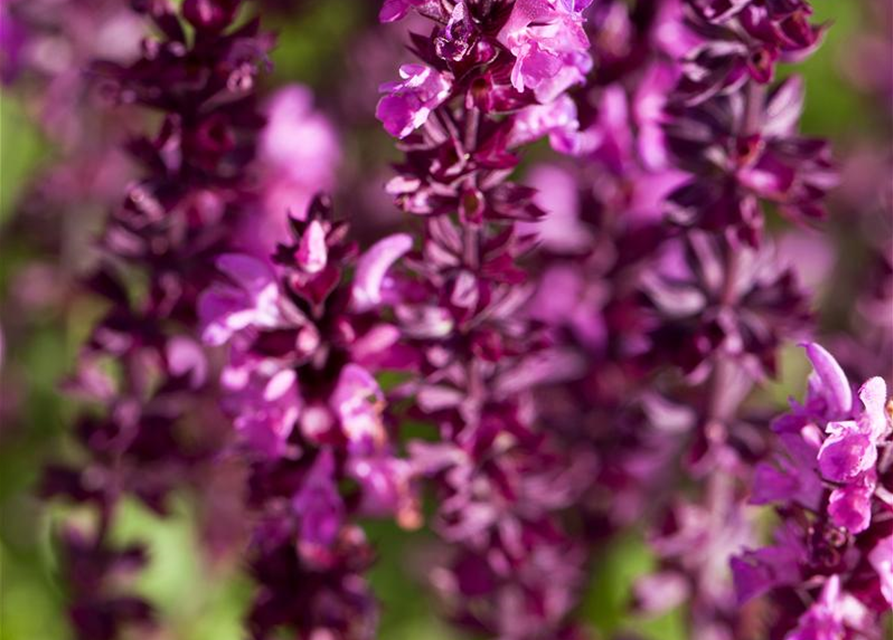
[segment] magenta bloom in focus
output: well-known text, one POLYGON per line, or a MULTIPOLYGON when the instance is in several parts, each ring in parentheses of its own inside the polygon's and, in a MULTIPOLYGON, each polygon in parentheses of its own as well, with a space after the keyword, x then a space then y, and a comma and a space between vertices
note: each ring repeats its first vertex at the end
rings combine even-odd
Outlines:
POLYGON ((571 86, 581 83, 592 67, 592 60, 589 53, 589 41, 583 26, 583 12, 592 0, 517 0, 508 21, 499 33, 498 40, 512 52, 517 59, 511 73, 512 84, 519 92, 530 88, 541 103, 551 102, 571 86))
POLYGON ((404 64, 400 68, 401 81, 383 84, 380 88, 380 92, 386 95, 380 99, 376 111, 376 116, 383 124, 386 130, 395 137, 404 138, 426 122, 432 110, 441 104, 450 95, 450 82, 444 75, 430 67, 419 64, 404 64))

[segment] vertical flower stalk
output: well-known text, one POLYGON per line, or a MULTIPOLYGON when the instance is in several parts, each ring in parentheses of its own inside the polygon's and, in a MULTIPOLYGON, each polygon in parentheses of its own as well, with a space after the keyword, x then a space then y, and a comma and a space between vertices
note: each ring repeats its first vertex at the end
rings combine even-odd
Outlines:
POLYGON ((263 122, 255 107, 254 78, 265 65, 271 38, 259 32, 257 21, 235 27, 241 1, 204 2, 188 0, 178 9, 163 0, 137 4, 137 10, 151 21, 159 36, 143 40, 141 57, 133 63, 96 62, 91 74, 119 101, 149 108, 163 115, 157 134, 133 139, 128 150, 142 164, 143 178, 130 187, 126 200, 111 212, 99 242, 100 264, 85 284, 109 304, 83 348, 70 390, 98 407, 79 417, 76 430, 84 460, 78 465, 55 465, 46 470, 43 493, 92 506, 96 517, 90 528, 67 525, 59 537, 69 588, 71 621, 79 638, 99 640, 118 638, 131 623, 147 623, 152 617, 149 604, 122 591, 119 574, 140 566, 146 557, 139 547, 119 548, 110 538, 120 500, 133 497, 163 516, 169 509, 168 497, 175 489, 199 484, 204 461, 213 459, 225 438, 207 409, 207 399, 213 392, 206 355, 195 339, 197 294, 213 274, 212 257, 231 242, 229 235, 250 198, 247 169, 254 155, 254 140, 263 122))
POLYGON ((403 362, 397 329, 378 310, 389 293, 388 269, 413 246, 411 237, 401 233, 381 240, 359 256, 346 223, 333 220, 328 197, 318 197, 302 217, 290 216, 290 241, 284 239, 268 259, 242 254, 224 254, 217 261, 220 277, 199 299, 203 341, 214 346, 227 344, 229 354, 222 376, 224 410, 233 418, 240 450, 249 464, 249 511, 257 520, 247 558, 259 587, 248 620, 249 632, 259 640, 274 637, 284 629, 296 630, 302 637, 339 637, 361 640, 376 637, 377 607, 363 575, 374 555, 356 519, 363 517, 394 517, 403 528, 418 527, 420 519, 411 466, 398 456, 395 428, 384 417, 385 396, 373 374, 403 362))
POLYGON ((893 605, 893 442, 893 405, 888 401, 886 383, 879 377, 869 379, 854 394, 854 388, 833 356, 817 343, 803 345, 813 366, 804 403, 791 400, 791 411, 773 422, 777 455, 757 466, 751 497, 751 504, 774 505, 780 520, 773 545, 746 551, 731 560, 738 600, 741 605, 760 596, 771 594, 768 637, 801 640, 810 638, 883 637, 882 618, 893 605))
POLYGON ((809 329, 808 305, 790 270, 785 268, 764 237, 765 205, 771 205, 790 220, 805 221, 823 216, 822 197, 835 182, 825 141, 803 138, 796 133, 803 102, 803 88, 797 77, 772 85, 776 61, 799 59, 811 52, 819 42, 821 29, 807 24, 810 7, 805 1, 781 5, 747 2, 730 6, 709 2, 684 2, 681 15, 664 14, 663 18, 689 31, 694 44, 679 61, 678 78, 659 117, 667 159, 689 176, 668 197, 668 220, 684 229, 685 275, 660 277, 657 289, 649 282, 653 303, 666 315, 655 341, 661 345, 685 335, 684 348, 676 362, 695 384, 695 432, 686 455, 688 472, 705 483, 703 503, 677 502, 654 539, 664 569, 651 587, 683 577, 691 596, 690 615, 694 632, 720 637, 737 637, 752 623, 732 598, 724 563, 731 553, 754 536, 743 510, 742 499, 752 478, 751 462, 764 446, 738 408, 754 382, 775 373, 779 345, 809 329), (682 293, 694 282, 703 302, 695 322, 683 299, 663 294, 682 293), (708 553, 693 561, 679 544, 699 540, 708 553))
POLYGON ((667 350, 670 360, 688 374, 689 400, 695 410, 692 437, 685 453, 684 469, 705 485, 701 503, 678 499, 653 539, 662 563, 662 573, 639 586, 644 598, 654 600, 655 589, 675 583, 689 593, 692 632, 713 637, 737 637, 750 624, 731 596, 725 565, 728 556, 754 536, 743 510, 742 499, 751 476, 750 462, 764 446, 738 408, 754 382, 775 373, 779 345, 809 329, 808 305, 789 267, 785 269, 764 235, 765 205, 770 204, 788 218, 800 221, 821 218, 823 193, 835 182, 825 141, 802 138, 795 132, 803 103, 803 89, 797 77, 772 85, 776 61, 800 59, 817 47, 822 29, 807 24, 810 8, 804 1, 781 5, 745 2, 731 6, 710 2, 682 2, 680 12, 666 11, 659 27, 686 29, 693 45, 677 60, 676 82, 659 116, 664 158, 687 176, 668 196, 668 220, 683 229, 681 263, 671 253, 669 259, 676 267, 649 281, 646 288, 664 321, 654 335, 656 345, 668 345, 682 338, 683 350, 667 350), (683 548, 697 540, 706 553, 692 556, 683 548))
POLYGON ((589 167, 573 172, 582 182, 570 202, 571 210, 547 218, 538 233, 546 246, 543 281, 533 311, 553 333, 591 352, 591 368, 579 382, 549 391, 544 400, 552 427, 575 442, 587 442, 602 455, 598 473, 587 494, 589 530, 598 537, 628 522, 651 520, 651 542, 661 569, 636 585, 636 604, 640 613, 655 614, 686 602, 692 636, 736 638, 746 621, 736 606, 727 565, 728 557, 753 536, 742 504, 753 461, 766 448, 766 439, 738 409, 754 382, 773 374, 779 346, 809 330, 808 300, 764 233, 766 204, 798 222, 822 217, 822 195, 835 182, 826 143, 796 134, 804 90, 796 78, 773 85, 775 63, 803 58, 818 45, 822 29, 808 24, 808 3, 670 1, 636 6, 634 12, 620 2, 597 2, 589 24, 596 72, 586 91, 577 92, 561 108, 536 113, 547 120, 550 140, 556 150, 588 160, 589 167), (682 498, 680 487, 693 481, 700 487, 693 498, 682 498), (631 498, 619 505, 606 487, 631 498), (599 419, 613 427, 605 434, 599 419))
MULTIPOLYGON (((14 317, 3 318, 9 342, 18 344, 49 311, 68 313, 76 300, 76 278, 87 267, 83 245, 88 244, 87 229, 95 229, 109 207, 117 203, 134 170, 122 146, 128 124, 134 123, 134 112, 112 107, 91 86, 85 70, 97 56, 124 62, 137 58, 142 27, 140 18, 125 5, 107 0, 65 1, 37 1, 9 0, 0 7, 0 80, 4 87, 4 113, 8 104, 21 106, 40 131, 42 142, 52 147, 52 154, 24 184, 4 188, 4 207, 10 207, 12 215, 4 220, 5 237, 40 253, 12 271, 9 306, 18 309, 14 317), (12 203, 8 197, 22 189, 12 203)), ((27 143, 33 132, 17 132, 12 121, 5 121, 9 149, 27 143)))
POLYGON ((523 262, 533 248, 529 225, 544 215, 533 199, 534 191, 507 179, 520 160, 518 148, 548 134, 568 105, 567 91, 583 82, 592 65, 582 12, 589 2, 408 2, 388 0, 381 11, 382 21, 398 20, 414 7, 434 24, 430 38, 412 35, 417 62, 400 67, 400 80, 384 85, 376 114, 406 154, 387 188, 403 211, 421 217, 421 245, 409 255, 395 280, 399 298, 392 307, 404 344, 411 349, 410 378, 393 392, 395 398, 411 400, 404 416, 436 427, 438 442, 411 441, 408 445, 415 470, 428 479, 439 501, 433 528, 451 548, 450 559, 431 576, 451 618, 458 624, 479 633, 514 639, 579 637, 580 631, 569 618, 585 578, 586 550, 563 524, 560 512, 574 502, 592 469, 590 452, 565 450, 539 426, 531 391, 540 385, 576 377, 583 364, 570 349, 557 348, 524 312, 534 288, 523 262))

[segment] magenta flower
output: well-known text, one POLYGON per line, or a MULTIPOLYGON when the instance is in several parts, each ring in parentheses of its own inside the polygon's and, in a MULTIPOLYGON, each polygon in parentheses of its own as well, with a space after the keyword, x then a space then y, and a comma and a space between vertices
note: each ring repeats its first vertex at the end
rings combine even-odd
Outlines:
POLYGON ((253 362, 244 355, 246 362, 232 361, 223 372, 222 384, 228 393, 222 403, 225 409, 234 416, 233 423, 241 443, 251 456, 273 459, 285 456, 294 457, 299 453, 298 447, 289 444, 288 440, 301 414, 301 401, 295 373, 289 370, 269 371, 271 366, 253 362))
POLYGON ((514 119, 509 144, 510 148, 531 143, 544 136, 548 135, 553 148, 563 153, 574 154, 576 150, 572 142, 566 142, 579 128, 576 104, 571 98, 565 95, 560 97, 553 102, 541 105, 532 105, 521 110, 514 119))
POLYGON ((384 23, 397 21, 405 17, 412 8, 426 4, 429 0, 384 0, 384 1, 379 13, 379 20, 384 23))
POLYGON ((583 26, 582 12, 592 0, 516 0, 510 17, 497 36, 499 42, 508 48, 516 58, 511 74, 512 85, 519 91, 533 90, 538 101, 548 104, 571 86, 582 83, 592 66, 592 60, 589 53, 589 41, 583 26))
POLYGON ((764 222, 760 201, 776 203, 781 212, 793 220, 807 221, 821 219, 825 214, 822 202, 825 193, 837 183, 827 141, 800 136, 795 130, 802 110, 804 95, 802 82, 794 76, 765 94, 756 91, 749 97, 737 93, 715 96, 695 106, 675 101, 666 108, 664 132, 668 151, 677 165, 692 174, 691 178, 670 196, 669 217, 678 224, 712 230, 729 227, 737 229, 742 242, 754 245, 759 243, 764 222))
POLYGON ((332 190, 341 157, 339 142, 332 124, 313 104, 313 96, 309 89, 300 85, 287 85, 271 96, 265 108, 266 124, 259 136, 257 164, 257 172, 262 183, 260 190, 261 208, 242 220, 236 239, 238 248, 264 260, 274 251, 278 242, 288 236, 289 217, 302 217, 317 192, 332 190))
POLYGON ((806 405, 806 411, 812 414, 820 415, 829 420, 847 415, 851 412, 853 400, 852 386, 836 359, 821 345, 814 343, 804 343, 803 345, 814 369, 814 375, 810 377, 806 405))
POLYGON ((841 527, 854 534, 860 533, 868 529, 871 522, 872 506, 872 497, 877 487, 877 482, 873 468, 870 473, 861 474, 855 480, 833 490, 828 500, 827 510, 831 521, 834 525, 841 527))
POLYGON ((752 551, 746 551, 731 558, 730 563, 738 605, 741 605, 778 587, 797 584, 803 580, 802 566, 808 561, 808 550, 806 544, 800 539, 800 531, 792 526, 785 526, 775 532, 775 544, 752 551))
POLYGON ((839 640, 845 637, 844 617, 846 613, 845 604, 841 597, 839 576, 833 575, 826 581, 819 598, 801 618, 797 628, 785 636, 785 640, 839 640))
POLYGON ((871 512, 871 497, 877 485, 877 475, 875 469, 878 459, 878 447, 892 432, 886 414, 886 386, 882 378, 873 378, 862 386, 858 394, 863 406, 855 420, 829 423, 826 428, 828 435, 818 452, 819 469, 825 479, 837 484, 830 497, 829 512, 833 521, 854 533, 860 532, 869 527, 871 512))
POLYGON ((335 483, 335 461, 331 449, 324 449, 318 455, 305 477, 300 490, 293 498, 292 505, 295 513, 299 514, 300 524, 299 540, 305 551, 310 550, 313 554, 315 547, 327 548, 334 544, 342 525, 345 508, 335 483))
MULTIPOLYGON (((111 535, 120 501, 133 498, 163 517, 168 513, 171 492, 192 491, 215 519, 221 501, 240 514, 239 499, 205 495, 229 437, 214 413, 204 410, 218 390, 207 374, 214 363, 194 342, 199 294, 215 277, 214 261, 232 246, 239 218, 254 208, 253 179, 258 134, 263 124, 253 92, 273 39, 254 21, 237 21, 243 1, 131 2, 133 14, 120 3, 97 0, 80 2, 3 2, 22 17, 33 14, 49 39, 34 31, 34 51, 53 67, 47 107, 48 127, 81 149, 80 136, 106 140, 105 127, 87 126, 74 104, 97 105, 87 98, 83 78, 102 88, 108 104, 129 103, 126 151, 132 157, 134 178, 104 219, 105 226, 96 239, 101 259, 83 285, 110 303, 82 348, 75 378, 67 385, 97 405, 78 417, 75 431, 82 447, 82 468, 57 465, 47 468, 41 488, 46 496, 64 496, 95 510, 89 537, 60 536, 73 634, 84 640, 113 640, 133 634, 127 627, 153 622, 150 604, 129 594, 119 571, 122 564, 134 569, 144 563, 141 550, 122 547, 111 535), (142 39, 132 28, 150 22, 152 36, 142 39), (138 113, 153 110, 144 128, 138 113), (109 59, 89 60, 98 53, 109 59)), ((229 280, 205 300, 207 340, 217 345, 255 324, 274 325, 277 294, 264 267, 224 254, 218 266, 229 280)), ((84 154, 76 153, 78 162, 95 163, 84 154)), ((79 184, 73 188, 88 194, 92 189, 79 184)))
POLYGON ((386 275, 391 266, 412 248, 413 241, 411 236, 404 234, 395 234, 379 241, 364 253, 358 260, 352 288, 352 306, 358 311, 364 311, 373 308, 382 302, 386 284, 386 275))
POLYGON ((854 421, 839 423, 829 423, 827 429, 829 435, 824 441, 818 455, 819 466, 824 477, 832 482, 843 483, 849 483, 873 467, 877 460, 877 442, 867 434, 861 431, 854 421))
POLYGON ((359 515, 395 518, 403 527, 417 527, 420 521, 414 469, 400 457, 383 417, 386 399, 373 374, 389 359, 400 362, 395 328, 378 317, 389 269, 412 245, 411 237, 400 234, 380 241, 359 259, 345 223, 332 221, 328 198, 320 196, 303 216, 289 218, 290 237, 283 237, 271 259, 273 264, 249 256, 228 254, 218 261, 222 277, 200 297, 205 340, 213 345, 228 341, 228 359, 220 381, 227 392, 221 405, 232 421, 249 466, 249 506, 258 523, 254 531, 250 561, 260 585, 251 615, 251 625, 257 638, 268 638, 278 627, 289 626, 302 630, 347 633, 346 638, 372 639, 374 610, 360 573, 367 567, 371 552, 353 518, 359 515))
POLYGON ((868 555, 868 560, 875 571, 879 579, 881 593, 884 597, 889 605, 893 607, 893 535, 880 540, 877 545, 868 555))
POLYGON ((279 289, 271 267, 267 263, 247 255, 230 254, 219 257, 217 264, 220 271, 229 277, 229 282, 219 282, 201 296, 199 303, 199 313, 203 326, 202 337, 210 345, 221 345, 228 341, 233 334, 250 326, 275 327, 281 320, 279 309, 279 289))
POLYGON ((372 451, 383 444, 386 438, 381 418, 381 412, 384 402, 384 396, 377 382, 368 371, 356 364, 348 364, 342 370, 330 400, 332 408, 339 421, 350 450, 359 453, 372 451))
POLYGON ((386 83, 380 86, 380 92, 386 95, 380 99, 376 111, 376 116, 391 135, 400 138, 406 137, 414 130, 425 124, 432 110, 439 106, 450 95, 451 83, 445 75, 428 66, 420 64, 403 64, 399 71, 402 81, 386 83))
MULTIPOLYGON (((800 617, 795 630, 784 636, 790 640, 850 637, 850 631, 868 631, 872 617, 887 609, 891 593, 891 542, 889 524, 885 516, 890 512, 889 491, 883 486, 891 465, 889 457, 878 455, 891 445, 893 432, 887 408, 886 386, 881 378, 871 378, 858 390, 859 403, 854 403, 849 381, 834 357, 818 344, 803 344, 814 367, 804 405, 792 401, 792 411, 772 425, 785 452, 772 463, 762 463, 757 469, 752 494, 752 503, 776 503, 783 521, 773 546, 746 552, 731 560, 739 602, 776 590, 809 588, 820 576, 830 576, 819 599, 800 617)), ((788 607, 780 629, 795 627, 796 608, 788 607)))
MULTIPOLYGON (((256 584, 245 633, 253 639, 372 640, 378 635, 376 601, 364 576, 377 554, 364 534, 365 518, 387 518, 408 529, 421 526, 423 494, 437 563, 426 571, 446 617, 473 636, 517 640, 583 640, 592 632, 576 621, 591 564, 600 563, 604 543, 642 527, 656 568, 634 585, 633 613, 651 615, 677 607, 685 610, 686 637, 729 640, 757 632, 776 640, 875 640, 893 597, 893 436, 886 384, 876 377, 855 388, 834 356, 814 342, 803 345, 813 365, 805 398, 771 424, 759 410, 758 384, 775 373, 782 345, 815 334, 810 301, 784 251, 763 238, 768 209, 800 222, 817 220, 835 177, 827 143, 797 133, 805 96, 800 80, 772 81, 778 64, 810 54, 822 36, 804 0, 383 0, 378 19, 392 23, 412 14, 412 32, 398 38, 416 58, 380 89, 376 115, 402 154, 385 189, 408 216, 400 233, 352 236, 349 219, 365 215, 366 205, 335 220, 325 187, 355 199, 335 178, 376 173, 350 153, 342 173, 335 129, 305 88, 289 85, 262 101, 258 79, 274 40, 245 12, 244 0, 139 0, 133 5, 153 21, 153 34, 134 63, 98 63, 89 71, 111 98, 156 109, 161 127, 128 145, 143 171, 101 236, 102 264, 88 284, 110 304, 86 344, 69 388, 98 406, 79 419, 76 431, 89 463, 48 469, 42 491, 98 507, 99 537, 68 540, 73 619, 82 640, 114 640, 152 618, 146 602, 116 594, 118 565, 143 564, 139 549, 118 549, 103 539, 121 496, 134 496, 160 514, 185 480, 202 489, 193 467, 238 467, 240 476, 201 507, 232 493, 248 543, 244 560, 256 584), (755 507, 777 514, 770 542, 760 546, 755 507), (536 166, 548 149, 526 149, 544 138, 561 157, 536 166), (137 271, 148 286, 135 288, 121 276, 137 271)), ((19 62, 18 35, 0 30, 0 50, 19 62)), ((363 36, 357 55, 386 59, 363 36)), ((884 272, 873 312, 883 326, 884 272)), ((72 0, 12 0, 19 7, 72 0)), ((339 92, 318 104, 344 106, 339 92)))

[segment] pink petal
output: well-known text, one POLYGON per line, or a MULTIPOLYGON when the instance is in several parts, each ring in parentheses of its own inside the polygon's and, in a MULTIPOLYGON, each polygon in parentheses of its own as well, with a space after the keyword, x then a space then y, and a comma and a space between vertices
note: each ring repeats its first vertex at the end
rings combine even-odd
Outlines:
POLYGON ((828 424, 828 429, 831 434, 823 443, 818 454, 819 467, 823 476, 827 479, 834 482, 848 482, 853 480, 863 473, 874 467, 877 459, 877 449, 876 444, 869 435, 860 431, 856 423, 851 421, 828 424))
POLYGON ((834 490, 831 495, 828 509, 832 522, 837 526, 843 527, 855 534, 866 530, 870 524, 871 514, 871 496, 874 490, 874 486, 849 485, 834 490))
POLYGON ((878 575, 880 582, 880 588, 882 593, 889 605, 893 606, 893 534, 879 541, 872 551, 869 554, 868 558, 870 563, 878 575))
POLYGON ((866 411, 859 423, 864 423, 873 440, 878 440, 886 434, 889 428, 886 410, 887 390, 884 380, 879 377, 873 377, 863 384, 858 393, 860 399, 866 411))
POLYGON ((829 409, 835 414, 842 416, 851 413, 853 403, 852 389, 844 372, 833 356, 818 343, 802 343, 821 383, 822 393, 829 405, 829 409))
POLYGON ((193 387, 200 387, 206 379, 208 366, 204 351, 194 340, 181 336, 175 336, 168 342, 166 352, 169 371, 176 377, 190 373, 190 382, 193 387))
POLYGON ((296 257, 298 263, 303 269, 309 273, 314 274, 323 270, 327 263, 327 250, 325 232, 321 224, 318 220, 313 220, 309 225, 302 237, 299 246, 296 257))
POLYGON ((411 236, 407 234, 395 234, 379 241, 363 254, 358 261, 352 291, 352 304, 355 310, 362 312, 371 309, 380 303, 382 299, 382 288, 387 272, 393 264, 412 248, 413 241, 411 236))

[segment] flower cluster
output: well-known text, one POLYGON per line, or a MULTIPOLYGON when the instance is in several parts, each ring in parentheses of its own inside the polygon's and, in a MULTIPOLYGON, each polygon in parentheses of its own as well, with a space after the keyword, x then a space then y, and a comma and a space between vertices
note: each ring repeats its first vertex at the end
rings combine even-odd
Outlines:
POLYGON ((731 561, 739 603, 771 592, 778 607, 771 636, 795 640, 811 638, 882 637, 875 621, 893 605, 893 483, 893 446, 893 426, 885 381, 877 377, 867 380, 854 395, 852 386, 837 362, 821 345, 811 343, 804 345, 814 368, 803 404, 792 401, 791 412, 774 421, 778 452, 772 461, 758 464, 751 494, 751 504, 774 504, 781 520, 773 545, 745 552, 731 561))
MULTIPOLYGON (((9 0, 0 5, 0 77, 5 95, 19 100, 44 139, 54 146, 52 161, 41 165, 36 175, 14 190, 23 189, 23 195, 16 199, 13 219, 8 221, 13 234, 43 254, 14 278, 15 306, 20 308, 11 328, 13 335, 24 333, 22 326, 36 321, 49 308, 57 308, 72 302, 71 291, 77 287, 77 273, 84 268, 85 258, 76 248, 80 230, 98 226, 106 210, 119 202, 124 185, 132 178, 134 168, 123 146, 128 126, 142 117, 138 110, 116 109, 93 86, 86 68, 98 57, 126 64, 138 57, 143 24, 139 16, 121 3, 108 0, 38 0, 9 0)), ((9 132, 9 148, 20 148, 17 127, 10 120, 3 121, 9 132)))
POLYGON ((99 232, 97 259, 83 285, 104 303, 66 389, 91 405, 75 421, 80 458, 47 467, 41 487, 47 497, 65 497, 96 517, 61 526, 57 539, 72 624, 81 640, 115 640, 158 618, 151 605, 127 590, 129 576, 150 561, 144 547, 116 543, 115 520, 122 500, 137 500, 161 516, 184 488, 197 498, 207 547, 238 551, 255 584, 244 627, 253 640, 291 635, 309 640, 371 640, 379 636, 379 608, 367 574, 376 558, 369 519, 393 520, 406 532, 426 526, 436 535, 425 575, 446 619, 469 634, 503 640, 585 640, 592 634, 578 615, 590 572, 617 538, 644 535, 654 568, 634 583, 628 613, 642 618, 680 609, 687 637, 707 640, 880 638, 884 613, 893 605, 893 425, 885 381, 874 377, 856 390, 847 377, 888 357, 858 352, 889 345, 890 260, 883 243, 853 320, 868 330, 849 337, 841 365, 822 347, 807 253, 786 243, 786 224, 819 225, 837 175, 826 140, 800 135, 805 82, 775 69, 812 54, 825 32, 803 0, 382 0, 378 19, 406 33, 413 61, 403 64, 373 39, 349 38, 369 69, 387 63, 395 80, 381 84, 375 115, 402 155, 384 189, 404 216, 386 234, 368 238, 394 219, 363 226, 373 201, 334 217, 335 202, 366 199, 351 172, 379 175, 358 132, 339 130, 307 88, 292 84, 267 91, 260 79, 275 41, 242 0, 138 0, 130 13, 98 0, 65 11, 113 25, 149 23, 153 34, 127 55, 104 55, 100 46, 75 48, 78 62, 99 55, 74 81, 68 72, 34 73, 36 44, 65 29, 23 1, 0 5, 3 80, 37 77, 44 86, 92 87, 118 112, 158 127, 125 143, 138 174, 99 232), (784 345, 802 342, 814 368, 804 401, 773 422, 758 387, 779 373, 784 345), (769 504, 778 516, 772 544, 761 540, 769 504), (232 496, 214 483, 227 474, 232 496))
POLYGON ((549 175, 542 200, 552 209, 536 230, 542 247, 540 292, 530 306, 533 317, 546 323, 554 339, 588 350, 588 372, 539 395, 549 426, 578 447, 585 442, 600 460, 583 502, 591 535, 598 540, 629 523, 647 521, 659 570, 636 585, 636 610, 653 615, 686 602, 692 635, 733 637, 749 625, 734 599, 727 564, 729 556, 756 538, 742 503, 752 474, 752 463, 767 447, 758 416, 740 415, 739 406, 755 382, 776 372, 780 345, 809 332, 809 303, 794 274, 764 232, 766 203, 797 221, 820 218, 822 196, 835 181, 825 142, 796 134, 803 103, 803 84, 795 78, 771 86, 774 62, 808 54, 816 43, 821 29, 807 25, 808 5, 745 3, 662 2, 633 11, 619 2, 595 2, 590 20, 596 72, 586 89, 549 105, 528 107, 518 117, 536 134, 548 133, 553 149, 584 161, 587 167, 549 175), (702 490, 680 496, 680 487, 694 481, 702 490), (793 39, 794 24, 804 27, 793 39))
POLYGON ((267 638, 283 625, 299 629, 302 634, 334 633, 347 638, 372 638, 376 611, 362 575, 372 556, 362 532, 350 519, 362 516, 393 516, 405 527, 414 528, 420 521, 409 462, 399 457, 392 430, 383 417, 385 397, 373 374, 387 367, 399 367, 402 357, 396 326, 382 319, 378 309, 389 293, 388 269, 413 246, 410 236, 399 234, 382 239, 358 257, 346 223, 333 221, 328 198, 319 197, 302 218, 290 218, 292 242, 281 242, 268 260, 244 254, 223 254, 216 261, 221 277, 198 300, 203 340, 211 346, 229 345, 228 361, 222 373, 224 408, 232 418, 242 451, 250 462, 249 506, 261 521, 253 533, 251 562, 259 587, 249 622, 254 637, 267 638))
POLYGON ((126 623, 149 621, 149 604, 119 593, 117 574, 120 564, 134 566, 142 556, 136 549, 118 549, 109 537, 118 505, 124 497, 133 496, 158 513, 167 513, 169 493, 181 486, 199 483, 226 436, 209 400, 213 391, 206 354, 193 338, 198 293, 214 272, 209 258, 226 246, 248 193, 245 171, 254 154, 255 138, 262 125, 252 89, 272 40, 258 31, 257 21, 235 28, 240 2, 208 6, 187 0, 180 13, 165 2, 140 3, 138 10, 151 20, 160 35, 143 41, 143 56, 131 63, 97 61, 91 70, 117 99, 157 110, 164 116, 156 136, 133 138, 129 150, 143 168, 143 178, 130 187, 126 200, 112 211, 101 236, 99 266, 84 284, 108 302, 108 311, 99 319, 80 355, 77 373, 68 387, 101 410, 85 412, 78 422, 77 434, 88 462, 78 465, 54 465, 46 471, 42 491, 94 506, 98 521, 92 530, 64 533, 60 540, 71 568, 71 619, 81 639, 108 640, 117 637, 126 623), (184 19, 194 32, 188 38, 184 19))
MULTIPOLYGON (((586 2, 497 2, 419 3, 418 12, 436 23, 431 39, 412 38, 421 62, 400 67, 401 82, 384 84, 377 114, 388 132, 401 139, 406 156, 387 188, 404 211, 425 217, 422 247, 408 257, 396 280, 401 297, 392 307, 411 357, 411 378, 394 393, 413 400, 408 416, 435 425, 441 441, 408 443, 414 469, 434 485, 439 504, 433 527, 455 550, 432 581, 456 622, 475 631, 516 639, 571 637, 580 632, 566 619, 578 599, 587 551, 565 528, 559 512, 573 504, 593 470, 591 453, 568 450, 540 428, 531 391, 541 385, 575 377, 583 365, 574 351, 556 346, 525 311, 534 288, 523 262, 531 251, 533 235, 524 225, 540 219, 544 212, 533 202, 534 190, 506 179, 519 162, 517 148, 549 133, 543 114, 562 108, 570 88, 582 84, 592 64, 583 27, 586 2)), ((383 20, 400 18, 412 3, 385 3, 383 20)))

